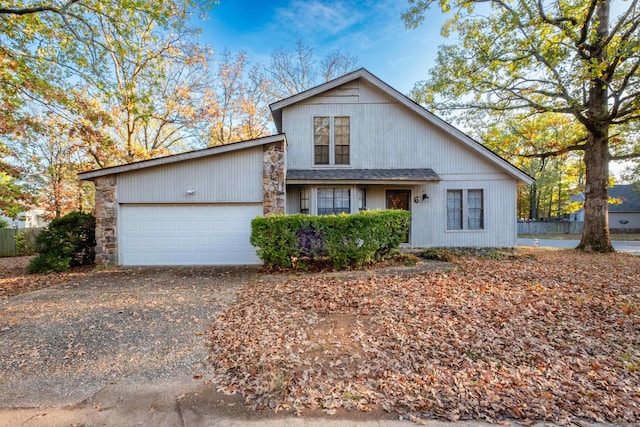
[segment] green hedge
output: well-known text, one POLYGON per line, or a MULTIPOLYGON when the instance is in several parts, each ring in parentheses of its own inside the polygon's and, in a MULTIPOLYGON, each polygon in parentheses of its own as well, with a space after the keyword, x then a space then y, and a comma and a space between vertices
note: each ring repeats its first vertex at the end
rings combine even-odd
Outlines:
POLYGON ((273 215, 266 217, 257 217, 252 222, 251 244, 257 248, 257 254, 268 267, 292 267, 296 259, 306 258, 313 262, 323 258, 330 259, 335 268, 343 268, 350 265, 360 266, 381 260, 406 239, 410 223, 411 212, 402 210, 380 210, 363 212, 351 215, 347 214, 320 216, 302 214, 286 215, 273 215))

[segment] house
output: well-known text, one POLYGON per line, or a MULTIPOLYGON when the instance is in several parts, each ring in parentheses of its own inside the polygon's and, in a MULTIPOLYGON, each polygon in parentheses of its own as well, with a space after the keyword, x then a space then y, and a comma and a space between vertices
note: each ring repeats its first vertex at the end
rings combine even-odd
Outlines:
POLYGON ((15 219, 5 216, 0 215, 0 219, 4 220, 11 228, 23 229, 30 228, 41 228, 45 227, 50 223, 46 216, 46 210, 39 208, 33 208, 27 211, 19 213, 15 219))
MULTIPOLYGON (((612 232, 631 231, 640 230, 640 187, 636 184, 620 184, 612 186, 608 191, 610 199, 615 199, 616 203, 609 203, 608 209, 609 213, 608 220, 609 228, 612 232)), ((584 208, 580 209, 570 214, 570 221, 584 222, 584 208)), ((585 194, 581 192, 571 196, 571 202, 579 202, 583 203, 585 200, 585 194)))
MULTIPOLYGON (((581 208, 569 214, 569 222, 584 222, 584 210, 585 209, 581 208)), ((586 199, 584 192, 578 192, 580 193, 570 195, 570 203, 584 203, 586 199)))
POLYGON ((262 214, 291 213, 325 214, 389 208, 411 210, 412 220, 407 245, 422 247, 516 247, 516 186, 532 184, 532 178, 454 127, 429 112, 364 69, 360 69, 271 105, 277 135, 150 160, 81 173, 80 179, 94 181, 96 186, 97 262, 101 264, 143 265, 228 264, 254 264, 259 262, 249 241, 251 219, 262 214))
POLYGON ((609 227, 612 232, 626 230, 640 230, 640 187, 636 184, 628 184, 624 185, 615 185, 609 189, 609 197, 616 199, 621 202, 618 204, 609 204, 609 227))

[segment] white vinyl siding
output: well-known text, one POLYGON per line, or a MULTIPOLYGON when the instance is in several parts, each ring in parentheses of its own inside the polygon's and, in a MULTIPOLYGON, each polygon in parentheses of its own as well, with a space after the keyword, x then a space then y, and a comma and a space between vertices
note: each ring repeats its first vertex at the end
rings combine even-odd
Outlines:
MULTIPOLYGON (((386 96, 380 91, 365 83, 359 82, 359 97, 351 96, 348 103, 331 103, 324 97, 311 98, 302 103, 289 106, 282 110, 282 130, 287 136, 287 169, 310 169, 316 166, 327 167, 327 165, 317 165, 314 161, 314 151, 311 146, 313 141, 313 117, 349 117, 349 166, 356 169, 431 168, 444 179, 448 179, 447 175, 455 174, 457 179, 474 179, 479 173, 493 179, 511 178, 503 170, 483 158, 450 135, 438 129, 416 114, 386 96)), ((355 85, 350 81, 349 92, 354 91, 355 85)), ((330 163, 336 157, 330 154, 330 163)))
POLYGON ((118 174, 117 189, 119 203, 225 203, 262 202, 263 180, 262 172, 263 146, 192 160, 180 162, 118 174))
MULTIPOLYGON (((410 245, 421 247, 516 247, 516 180, 501 166, 484 157, 482 153, 460 141, 454 134, 449 134, 361 78, 282 109, 282 130, 287 136, 287 169, 311 169, 315 167, 311 143, 313 139, 313 128, 310 124, 314 117, 350 117, 349 167, 359 169, 431 168, 441 177, 441 181, 412 185, 378 185, 374 183, 358 186, 366 188, 366 210, 385 209, 385 190, 411 187, 413 196, 421 196, 418 203, 411 202, 412 218, 410 245), (467 191, 483 189, 481 206, 475 206, 479 200, 474 200, 471 214, 463 214, 461 230, 448 230, 447 225, 447 190, 467 191), (427 193, 430 199, 422 201, 421 195, 427 193)), ((310 186, 310 213, 317 213, 316 187, 310 186)), ((352 184, 352 212, 357 212, 360 208, 355 191, 357 186, 352 184)), ((466 192, 461 204, 469 204, 466 192)), ((287 194, 288 204, 295 196, 287 194)), ((342 167, 339 165, 322 165, 321 167, 342 167)), ((297 201, 294 208, 299 209, 297 201)))

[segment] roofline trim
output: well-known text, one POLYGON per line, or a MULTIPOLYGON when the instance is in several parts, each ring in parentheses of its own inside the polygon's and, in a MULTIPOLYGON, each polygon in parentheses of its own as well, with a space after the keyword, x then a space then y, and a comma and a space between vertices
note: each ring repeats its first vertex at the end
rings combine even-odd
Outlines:
POLYGON ((165 165, 182 161, 198 159, 214 155, 236 151, 260 146, 275 142, 286 141, 284 133, 271 136, 237 142, 219 146, 172 155, 110 167, 82 172, 77 175, 82 180, 92 180, 99 177, 134 171, 159 166, 165 165))
POLYGON ((396 179, 385 178, 376 180, 356 179, 286 179, 286 184, 305 184, 350 185, 422 185, 428 183, 440 183, 440 179, 419 180, 413 179, 396 179))

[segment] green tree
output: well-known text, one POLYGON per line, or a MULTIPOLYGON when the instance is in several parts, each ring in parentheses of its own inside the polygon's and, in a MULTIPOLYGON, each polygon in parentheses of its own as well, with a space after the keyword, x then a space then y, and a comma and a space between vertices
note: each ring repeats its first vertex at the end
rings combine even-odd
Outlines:
POLYGON ((501 114, 498 120, 492 120, 492 125, 485 127, 476 122, 474 129, 482 129, 475 134, 486 146, 521 169, 536 180, 531 186, 520 188, 518 194, 519 217, 536 220, 543 218, 559 217, 572 211, 574 207, 570 203, 570 195, 584 190, 584 174, 581 157, 575 152, 569 152, 559 155, 540 156, 538 153, 553 146, 559 149, 565 145, 567 140, 574 140, 584 134, 582 128, 569 118, 559 114, 534 115, 514 114, 509 115, 501 114))
MULTIPOLYGON (((437 3, 445 13, 453 10, 453 17, 446 22, 442 31, 446 35, 456 32, 458 44, 441 47, 428 81, 418 84, 414 91, 415 98, 440 111, 462 109, 505 111, 522 110, 540 114, 555 113, 565 114, 581 126, 585 138, 572 138, 564 141, 562 146, 545 149, 541 156, 558 155, 573 151, 582 151, 585 164, 585 224, 579 249, 603 252, 612 252, 608 227, 608 202, 609 160, 640 157, 637 145, 629 144, 623 133, 624 126, 640 119, 640 10, 637 0, 626 2, 611 0, 517 0, 506 2, 499 0, 443 0, 437 3), (614 136, 620 141, 616 150, 611 147, 614 136)), ((409 0, 410 8, 403 16, 407 27, 417 27, 422 23, 428 10, 435 2, 431 0, 409 0)))
MULTIPOLYGON (((39 2, 11 2, 0 0, 0 144, 9 151, 0 165, 21 164, 30 166, 30 175, 19 178, 38 185, 51 214, 58 216, 85 203, 80 196, 83 192, 73 177, 78 168, 106 166, 147 157, 187 146, 191 140, 205 140, 207 121, 211 116, 206 96, 206 50, 195 45, 196 31, 188 26, 193 13, 202 13, 215 4, 215 0, 170 0, 166 1, 136 0, 109 2, 98 0, 54 0, 39 2)), ((25 204, 15 195, 17 191, 26 190, 13 169, 8 172, 3 168, 0 196, 25 204)))
POLYGON ((215 4, 215 0, 173 0, 161 2, 146 0, 132 0, 124 2, 105 2, 98 0, 49 1, 33 6, 23 2, 12 2, 10 7, 5 6, 8 2, 0 0, 0 101, 3 107, 0 113, 0 136, 13 135, 19 137, 30 126, 35 132, 43 129, 36 120, 45 113, 55 113, 76 127, 87 143, 86 150, 101 167, 119 160, 129 160, 141 151, 146 155, 145 144, 166 147, 175 142, 175 138, 189 118, 200 116, 196 113, 185 112, 179 109, 194 98, 184 96, 186 85, 183 77, 193 75, 179 67, 193 65, 200 56, 191 42, 198 32, 188 27, 190 16, 215 4))
POLYGON ((9 217, 14 218, 21 212, 28 210, 30 205, 35 201, 30 187, 21 181, 23 170, 10 164, 4 160, 8 155, 12 154, 5 144, 0 143, 0 213, 9 217))

